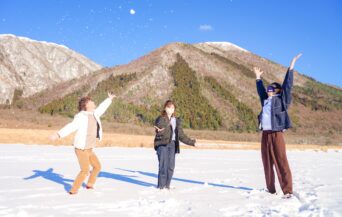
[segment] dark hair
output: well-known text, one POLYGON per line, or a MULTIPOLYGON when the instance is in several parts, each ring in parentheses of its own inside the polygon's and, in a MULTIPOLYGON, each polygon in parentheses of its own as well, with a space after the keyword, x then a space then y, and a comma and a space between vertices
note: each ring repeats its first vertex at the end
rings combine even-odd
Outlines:
MULTIPOLYGON (((173 105, 176 111, 176 106, 174 102, 171 100, 167 100, 164 104, 161 114, 163 116, 167 116, 167 114, 165 110, 165 108, 170 106, 173 105)), ((174 111, 173 116, 175 116, 175 112, 174 111)))
POLYGON ((84 97, 83 97, 79 100, 78 109, 80 111, 85 111, 86 109, 86 104, 92 99, 88 96, 84 97))
POLYGON ((278 82, 274 82, 269 85, 270 86, 271 86, 275 88, 276 89, 276 93, 281 93, 282 89, 281 83, 280 85, 278 82), (277 90, 278 88, 278 92, 277 90))

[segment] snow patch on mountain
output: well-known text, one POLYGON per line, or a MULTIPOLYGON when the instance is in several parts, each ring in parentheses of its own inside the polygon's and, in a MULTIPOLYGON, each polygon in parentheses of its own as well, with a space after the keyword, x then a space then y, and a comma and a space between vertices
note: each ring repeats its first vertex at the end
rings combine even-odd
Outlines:
POLYGON ((203 44, 211 46, 216 47, 218 48, 226 51, 237 50, 245 52, 249 52, 249 51, 234 44, 229 42, 205 42, 200 44, 203 44))

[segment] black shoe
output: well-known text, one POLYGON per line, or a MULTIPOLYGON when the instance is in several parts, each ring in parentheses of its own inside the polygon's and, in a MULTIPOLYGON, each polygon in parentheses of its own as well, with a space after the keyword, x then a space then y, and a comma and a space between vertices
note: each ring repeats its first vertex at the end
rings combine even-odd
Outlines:
POLYGON ((276 191, 270 191, 267 189, 265 189, 265 192, 267 192, 271 194, 276 194, 276 191))

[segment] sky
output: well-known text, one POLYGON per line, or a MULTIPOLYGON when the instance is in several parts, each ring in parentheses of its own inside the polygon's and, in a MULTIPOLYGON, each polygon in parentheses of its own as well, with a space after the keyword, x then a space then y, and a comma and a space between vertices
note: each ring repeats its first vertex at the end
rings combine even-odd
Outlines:
POLYGON ((196 43, 210 41, 227 41, 235 44, 261 56, 284 65, 289 65, 291 58, 300 52, 304 52, 302 58, 297 62, 296 69, 300 72, 322 82, 342 87, 342 72, 340 64, 342 60, 342 1, 336 0, 201 0, 56 0, 0 0, 0 34, 12 34, 65 45, 104 66, 109 67, 127 63, 164 45, 173 42, 196 43))

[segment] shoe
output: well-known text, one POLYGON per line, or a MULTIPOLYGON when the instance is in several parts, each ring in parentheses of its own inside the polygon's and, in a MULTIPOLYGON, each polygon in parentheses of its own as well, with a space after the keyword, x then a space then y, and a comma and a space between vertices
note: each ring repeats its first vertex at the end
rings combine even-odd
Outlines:
POLYGON ((68 191, 69 195, 73 195, 77 194, 77 192, 73 192, 69 191, 69 193, 68 191))
POLYGON ((173 186, 167 186, 166 189, 171 190, 175 189, 175 187, 173 186))
POLYGON ((284 199, 288 199, 292 197, 294 195, 291 193, 288 193, 284 194, 282 198, 284 199))
POLYGON ((92 186, 88 186, 87 184, 86 189, 94 189, 94 187, 92 186))
POLYGON ((272 192, 267 189, 264 189, 264 191, 268 193, 277 195, 276 191, 272 192))
POLYGON ((160 187, 162 188, 158 188, 161 192, 165 192, 171 190, 169 188, 165 187, 160 187))

